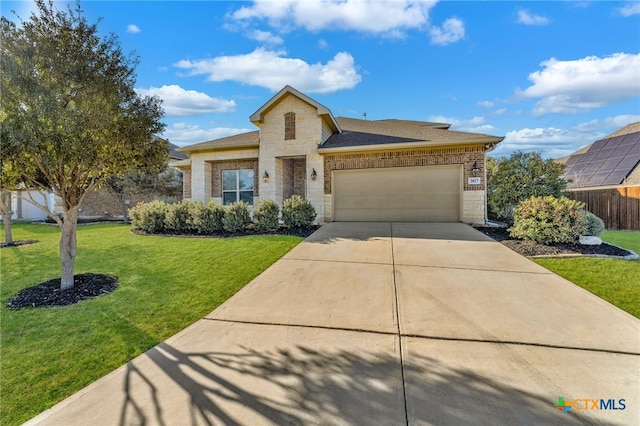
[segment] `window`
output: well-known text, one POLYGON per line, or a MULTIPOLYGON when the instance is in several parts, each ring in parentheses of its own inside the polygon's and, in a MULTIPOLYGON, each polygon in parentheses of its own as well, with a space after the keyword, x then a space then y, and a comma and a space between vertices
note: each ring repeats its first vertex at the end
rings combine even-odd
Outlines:
POLYGON ((243 169, 241 170, 226 170, 222 171, 222 186, 223 204, 227 205, 238 201, 242 201, 250 205, 253 205, 254 175, 254 170, 250 169, 243 169))
POLYGON ((285 135, 284 139, 287 140, 291 140, 296 139, 295 118, 295 113, 291 112, 289 112, 284 115, 285 121, 285 135))

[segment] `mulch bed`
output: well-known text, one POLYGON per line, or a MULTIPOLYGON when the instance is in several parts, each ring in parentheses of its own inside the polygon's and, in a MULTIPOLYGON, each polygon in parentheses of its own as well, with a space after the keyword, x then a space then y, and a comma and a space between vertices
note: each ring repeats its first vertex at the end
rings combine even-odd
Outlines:
POLYGON ((243 233, 233 233, 223 232, 212 234, 195 234, 186 232, 184 233, 180 233, 170 232, 149 234, 138 229, 132 229, 131 232, 138 235, 153 235, 187 237, 209 237, 224 238, 253 235, 288 235, 297 236, 305 238, 309 236, 317 230, 321 226, 315 225, 307 228, 293 228, 282 226, 277 230, 266 232, 259 232, 253 227, 247 227, 243 233))
POLYGON ((31 287, 25 288, 7 302, 7 307, 14 310, 23 308, 65 306, 74 304, 84 300, 92 299, 99 296, 111 293, 118 287, 118 279, 114 276, 99 274, 80 274, 74 276, 74 288, 66 290, 60 290, 60 278, 53 279, 31 287))
POLYGON ((38 240, 18 240, 20 241, 15 241, 9 244, 5 242, 0 243, 0 248, 16 247, 26 245, 38 243, 38 240))
POLYGON ((528 257, 535 256, 574 255, 589 255, 626 256, 631 254, 630 252, 603 242, 602 244, 593 246, 589 245, 559 243, 555 244, 545 245, 530 241, 519 240, 510 236, 506 228, 502 227, 484 227, 480 226, 475 228, 486 235, 499 242, 520 254, 528 257))

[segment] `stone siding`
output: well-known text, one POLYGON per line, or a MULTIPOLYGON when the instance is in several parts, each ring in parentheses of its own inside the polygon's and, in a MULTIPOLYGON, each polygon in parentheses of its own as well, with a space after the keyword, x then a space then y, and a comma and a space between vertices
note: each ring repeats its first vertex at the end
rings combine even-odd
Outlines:
POLYGON ((291 157, 306 157, 306 165, 303 172, 300 168, 297 174, 306 173, 305 179, 297 179, 300 186, 305 184, 306 188, 294 188, 302 193, 306 193, 306 197, 317 211, 319 220, 324 217, 324 197, 322 184, 323 180, 323 157, 317 153, 317 147, 322 141, 323 129, 323 123, 316 108, 294 96, 287 95, 274 105, 264 116, 263 121, 260 125, 260 142, 259 165, 260 173, 268 172, 272 178, 268 183, 260 182, 260 199, 271 199, 281 204, 284 199, 284 188, 285 160, 291 157), (295 139, 285 140, 285 114, 295 112, 295 139), (310 174, 313 169, 317 171, 318 177, 316 181, 311 181, 310 174))
MULTIPOLYGON (((191 158, 191 199, 195 201, 201 201, 206 202, 211 198, 212 190, 212 173, 211 166, 212 162, 253 159, 258 158, 258 149, 236 149, 238 150, 217 151, 198 153, 192 153, 191 158)), ((254 187, 254 191, 259 190, 254 187)))

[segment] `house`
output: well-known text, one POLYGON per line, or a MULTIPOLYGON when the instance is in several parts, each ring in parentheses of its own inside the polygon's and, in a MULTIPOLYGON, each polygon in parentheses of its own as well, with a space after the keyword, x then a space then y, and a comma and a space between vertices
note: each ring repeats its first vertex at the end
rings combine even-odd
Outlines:
POLYGON ((608 229, 619 229, 640 230, 640 121, 628 125, 568 156, 555 160, 567 166, 564 173, 570 198, 582 201, 586 204, 585 208, 603 219, 608 229))
MULTIPOLYGON (((136 194, 124 193, 115 193, 103 187, 87 195, 79 208, 79 217, 84 219, 91 218, 114 218, 119 219, 123 218, 128 209, 140 202, 147 202, 156 199, 162 199, 173 202, 180 200, 180 197, 173 196, 169 197, 155 193, 136 194)), ((167 141, 169 156, 169 162, 183 160, 187 158, 186 154, 176 151, 177 146, 167 141)), ((180 185, 179 181, 176 185, 180 185)))
POLYGON ((184 198, 227 204, 241 200, 254 205, 260 200, 272 199, 279 203, 295 194, 306 197, 316 209, 319 222, 342 221, 435 221, 484 223, 486 214, 485 173, 485 154, 504 138, 481 134, 451 131, 448 124, 391 119, 370 120, 335 117, 328 108, 288 85, 250 116, 250 121, 259 128, 255 131, 187 146, 177 150, 189 155, 189 159, 172 163, 183 171, 184 198))

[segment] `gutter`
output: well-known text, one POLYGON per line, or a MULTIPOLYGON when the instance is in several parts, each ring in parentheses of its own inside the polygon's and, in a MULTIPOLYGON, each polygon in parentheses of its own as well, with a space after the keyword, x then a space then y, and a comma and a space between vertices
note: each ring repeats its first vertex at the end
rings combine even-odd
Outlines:
POLYGON ((317 152, 321 154, 354 152, 371 151, 392 150, 418 148, 426 148, 433 149, 443 147, 456 146, 477 145, 482 144, 486 146, 491 144, 491 149, 502 140, 496 141, 489 141, 485 140, 454 141, 440 142, 435 143, 431 141, 408 142, 385 144, 353 146, 333 147, 322 148, 324 147, 320 146, 317 148, 317 152))

